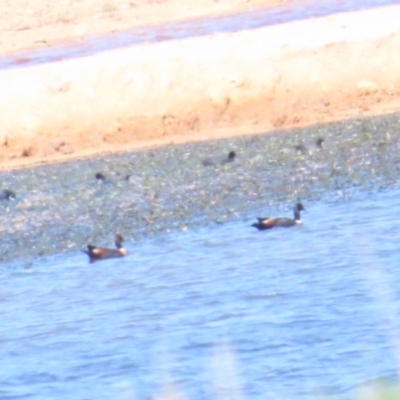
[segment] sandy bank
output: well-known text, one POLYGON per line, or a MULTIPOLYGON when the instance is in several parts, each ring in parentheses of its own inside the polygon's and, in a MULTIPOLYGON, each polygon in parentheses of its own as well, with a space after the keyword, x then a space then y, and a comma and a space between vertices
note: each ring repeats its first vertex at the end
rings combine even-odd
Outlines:
POLYGON ((0 71, 0 89, 8 95, 0 97, 0 143, 2 147, 0 158, 3 167, 47 160, 59 160, 105 151, 124 150, 168 143, 189 141, 271 131, 277 128, 299 126, 370 114, 379 114, 400 109, 400 60, 397 54, 400 47, 400 5, 340 14, 328 17, 289 23, 260 29, 144 45, 107 52, 87 57, 33 67, 0 71))
POLYGON ((57 2, 50 0, 12 0, 0 0, 0 8, 2 12, 2 17, 0 21, 0 52, 4 53, 27 49, 52 46, 57 43, 68 41, 79 43, 82 37, 95 34, 114 33, 140 26, 159 24, 173 21, 199 18, 253 10, 263 7, 271 7, 288 3, 293 4, 301 3, 302 0, 189 0, 182 1, 178 0, 82 0, 76 1, 64 0, 57 2))

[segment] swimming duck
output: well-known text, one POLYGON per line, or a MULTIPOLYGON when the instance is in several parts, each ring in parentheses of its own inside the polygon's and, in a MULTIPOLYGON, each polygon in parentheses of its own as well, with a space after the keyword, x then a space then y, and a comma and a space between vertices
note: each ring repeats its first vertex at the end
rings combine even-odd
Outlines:
POLYGON ((105 259, 115 258, 122 257, 126 256, 127 254, 126 250, 122 247, 123 237, 119 234, 115 234, 115 243, 116 249, 112 249, 99 247, 91 245, 91 244, 87 245, 87 250, 82 251, 87 254, 91 263, 97 261, 105 259))
POLYGON ((251 225, 259 230, 263 230, 270 229, 274 227, 289 227, 302 224, 300 216, 300 211, 304 210, 302 203, 297 203, 294 208, 294 219, 284 217, 274 218, 268 218, 270 217, 262 218, 259 217, 257 223, 251 225))

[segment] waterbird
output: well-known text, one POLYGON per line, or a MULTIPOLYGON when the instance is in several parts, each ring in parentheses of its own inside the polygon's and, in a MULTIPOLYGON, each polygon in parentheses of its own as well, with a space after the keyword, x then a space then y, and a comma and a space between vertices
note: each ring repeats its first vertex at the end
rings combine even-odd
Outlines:
POLYGON ((297 225, 301 225, 302 223, 300 216, 300 211, 305 210, 302 203, 297 203, 294 207, 294 217, 293 219, 285 217, 272 218, 266 217, 258 217, 258 222, 251 225, 259 230, 263 230, 270 229, 276 227, 289 227, 297 225))
POLYGON ((216 158, 207 158, 202 161, 203 166, 211 166, 216 165, 221 163, 222 164, 230 163, 234 161, 236 157, 237 156, 235 151, 231 150, 225 158, 221 160, 219 160, 216 158))
POLYGON ((300 143, 296 145, 295 144, 294 149, 297 151, 304 154, 307 151, 306 146, 300 143))
POLYGON ((123 257, 127 255, 127 253, 122 244, 124 240, 120 234, 115 234, 115 243, 116 249, 105 248, 101 247, 94 246, 90 244, 87 245, 87 250, 81 250, 87 254, 91 263, 97 261, 105 259, 116 258, 123 257))
POLYGON ((323 145, 324 139, 322 138, 318 138, 316 142, 316 147, 320 149, 323 149, 323 145))
POLYGON ((105 181, 106 179, 105 175, 103 173, 99 172, 95 174, 95 178, 100 181, 105 181))
POLYGON ((6 200, 15 199, 16 197, 16 196, 15 192, 9 189, 2 189, 0 192, 0 200, 6 200))
POLYGON ((236 152, 232 150, 232 151, 229 152, 227 158, 222 162, 226 163, 233 162, 235 160, 236 156, 236 152))

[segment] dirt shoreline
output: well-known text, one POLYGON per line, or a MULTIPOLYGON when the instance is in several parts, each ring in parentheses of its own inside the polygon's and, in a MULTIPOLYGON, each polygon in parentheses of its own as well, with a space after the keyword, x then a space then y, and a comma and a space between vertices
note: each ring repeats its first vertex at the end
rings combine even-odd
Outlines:
POLYGON ((400 45, 400 6, 396 5, 284 24, 249 31, 220 34, 174 41, 141 45, 61 62, 11 70, 0 71, 0 86, 7 95, 0 98, 0 146, 0 169, 76 159, 83 156, 125 150, 266 132, 351 118, 389 113, 400 110, 400 60, 395 56, 400 45))

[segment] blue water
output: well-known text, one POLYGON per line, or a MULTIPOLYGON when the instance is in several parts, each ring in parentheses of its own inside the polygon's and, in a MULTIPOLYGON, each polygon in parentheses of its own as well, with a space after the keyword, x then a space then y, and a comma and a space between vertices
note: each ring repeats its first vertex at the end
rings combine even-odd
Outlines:
MULTIPOLYGON (((400 204, 400 191, 392 190, 333 203, 307 203, 301 227, 260 232, 249 226, 259 214, 274 214, 275 209, 257 210, 245 220, 128 244, 129 257, 89 265, 85 254, 77 252, 37 260, 33 265, 5 266, 1 269, 0 314, 0 399, 146 399, 162 392, 165 385, 170 384, 189 399, 308 399, 319 393, 351 394, 362 384, 378 377, 396 377, 397 314, 400 296, 399 244, 400 230, 396 217, 400 204)), ((279 214, 291 214, 290 210, 281 207, 279 214)))
POLYGON ((103 35, 96 35, 88 36, 78 43, 67 43, 52 47, 18 52, 11 55, 0 57, 0 70, 37 65, 43 63, 56 62, 71 58, 88 56, 101 52, 146 43, 162 42, 168 40, 184 39, 184 38, 253 29, 310 18, 322 17, 336 13, 367 9, 399 3, 399 0, 369 0, 321 1, 309 0, 297 3, 289 4, 231 15, 167 23, 160 25, 136 28, 131 30, 103 35))

